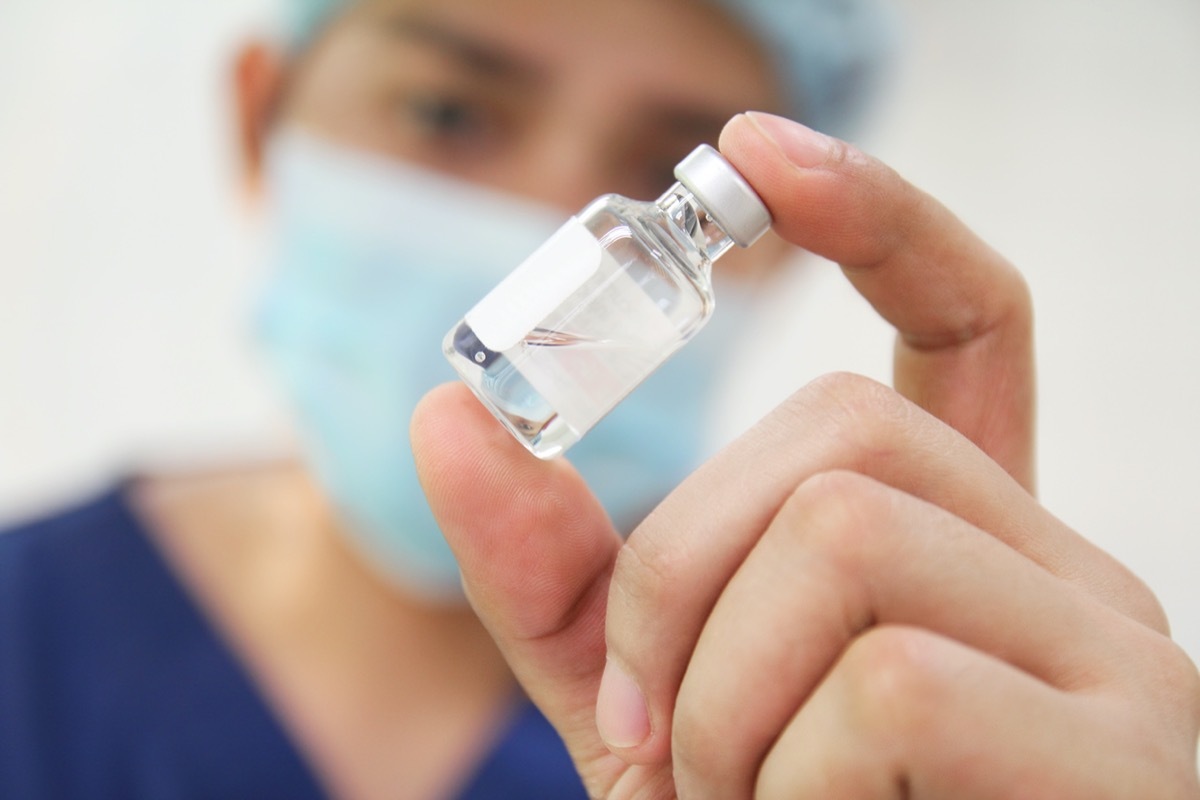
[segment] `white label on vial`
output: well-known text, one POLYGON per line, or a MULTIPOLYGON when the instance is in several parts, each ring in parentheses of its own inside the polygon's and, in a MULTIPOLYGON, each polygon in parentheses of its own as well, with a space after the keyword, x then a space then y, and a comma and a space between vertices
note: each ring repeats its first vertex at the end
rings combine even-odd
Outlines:
POLYGON ((572 217, 556 232, 465 315, 465 321, 485 347, 495 352, 502 352, 515 345, 549 315, 568 296, 597 271, 603 258, 603 250, 599 242, 578 218, 572 217))
POLYGON ((514 363, 523 376, 569 426, 581 433, 589 429, 683 343, 680 333, 641 285, 616 263, 609 255, 605 253, 604 291, 593 296, 588 305, 575 311, 571 318, 572 332, 584 336, 585 342, 574 346, 524 348, 514 363))

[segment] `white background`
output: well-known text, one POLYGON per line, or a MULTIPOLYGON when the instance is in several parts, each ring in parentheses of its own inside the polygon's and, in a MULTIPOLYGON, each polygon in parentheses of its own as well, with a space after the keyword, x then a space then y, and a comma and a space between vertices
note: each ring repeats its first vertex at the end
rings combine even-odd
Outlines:
MULTIPOLYGON (((1034 290, 1039 334, 1042 497, 1054 512, 1133 567, 1160 594, 1182 645, 1200 657, 1200 456, 1197 300, 1200 290, 1200 4, 1191 0, 904 0, 906 55, 869 147, 945 202, 1025 271, 1034 290)), ((237 203, 224 108, 230 49, 262 17, 258 0, 10 0, 0 5, 0 520, 43 510, 148 459, 215 459, 271 447, 281 436, 277 410, 246 349, 245 311, 257 264, 237 203)), ((838 367, 888 378, 888 335, 829 269, 809 269, 775 299, 751 334, 760 348, 734 372, 739 393, 727 400, 723 433, 738 430, 812 375, 838 367)))

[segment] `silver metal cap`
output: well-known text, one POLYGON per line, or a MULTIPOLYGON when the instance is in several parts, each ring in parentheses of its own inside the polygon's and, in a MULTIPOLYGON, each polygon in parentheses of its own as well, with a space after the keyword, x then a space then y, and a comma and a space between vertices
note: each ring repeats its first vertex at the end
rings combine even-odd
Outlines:
POLYGON ((683 186, 695 195, 712 217, 737 245, 748 248, 769 229, 772 219, 767 207, 738 171, 715 149, 708 145, 700 145, 679 163, 674 170, 675 176, 683 186))

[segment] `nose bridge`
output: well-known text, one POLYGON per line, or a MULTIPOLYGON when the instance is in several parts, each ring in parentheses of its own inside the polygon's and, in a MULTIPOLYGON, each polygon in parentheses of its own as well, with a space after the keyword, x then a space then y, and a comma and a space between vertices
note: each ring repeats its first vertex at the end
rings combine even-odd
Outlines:
POLYGON ((514 176, 517 190, 523 194, 571 212, 576 211, 599 194, 612 190, 614 184, 609 171, 610 160, 602 138, 580 120, 560 120, 556 123, 551 121, 539 127, 537 134, 530 137, 522 152, 516 168, 519 174, 514 176))

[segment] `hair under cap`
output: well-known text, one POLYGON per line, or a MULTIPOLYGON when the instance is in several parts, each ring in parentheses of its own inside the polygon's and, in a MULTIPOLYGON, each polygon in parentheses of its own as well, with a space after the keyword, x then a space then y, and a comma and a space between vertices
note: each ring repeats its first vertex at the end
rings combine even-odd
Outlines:
MULTIPOLYGON (((763 42, 783 82, 787 96, 789 113, 809 126, 843 138, 853 133, 876 95, 884 69, 894 52, 895 16, 878 0, 705 0, 727 10, 763 42)), ((282 0, 284 29, 289 46, 304 47, 338 10, 357 0, 282 0)))

